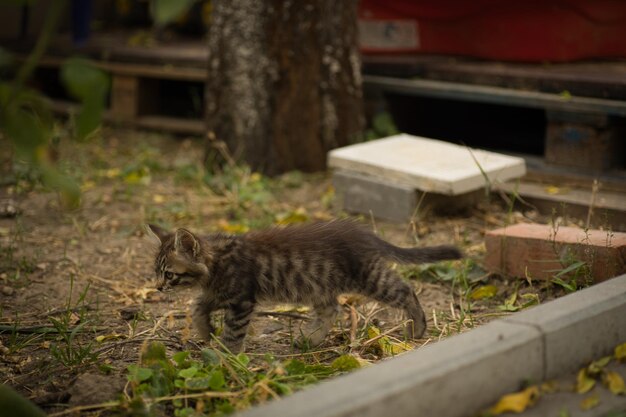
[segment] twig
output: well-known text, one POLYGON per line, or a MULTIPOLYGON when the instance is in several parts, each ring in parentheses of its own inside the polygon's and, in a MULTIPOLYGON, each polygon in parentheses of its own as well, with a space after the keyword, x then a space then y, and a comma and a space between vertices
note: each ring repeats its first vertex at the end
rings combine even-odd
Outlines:
POLYGON ((597 193, 599 190, 600 185, 597 179, 594 179, 592 186, 592 192, 587 215, 586 221, 586 225, 585 229, 589 229, 592 216, 593 216, 593 212, 597 193))
POLYGON ((355 343, 358 324, 358 318, 356 310, 354 306, 350 304, 349 306, 350 310, 350 318, 351 322, 350 331, 350 344, 351 344, 355 343))
POLYGON ((395 326, 388 330, 366 341, 362 343, 362 347, 366 347, 378 340, 389 335, 391 333, 407 324, 408 320, 396 326, 395 326))
MULTIPOLYGON (((37 333, 60 333, 60 331, 54 327, 42 326, 33 326, 19 327, 12 325, 0 325, 0 334, 6 332, 24 333, 28 334, 37 333)), ((73 327, 68 327, 66 331, 69 333, 75 331, 80 333, 86 331, 92 331, 107 330, 111 328, 104 326, 95 327, 91 327, 87 329, 83 329, 79 328, 81 326, 77 326, 73 327)))
POLYGON ((301 320, 310 320, 310 317, 303 315, 295 313, 285 312, 260 311, 259 311, 254 313, 258 316, 280 316, 301 320))

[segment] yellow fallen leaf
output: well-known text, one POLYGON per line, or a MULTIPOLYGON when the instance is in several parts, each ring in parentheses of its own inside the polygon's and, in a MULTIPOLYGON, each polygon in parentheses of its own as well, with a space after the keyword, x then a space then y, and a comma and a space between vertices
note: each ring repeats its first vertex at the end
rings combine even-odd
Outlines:
POLYGON ((529 407, 533 405, 539 397, 539 388, 536 386, 532 386, 524 390, 516 393, 505 395, 501 397, 497 404, 489 410, 492 414, 497 415, 507 412, 521 413, 529 407))
POLYGON ((368 337, 371 339, 380 335, 380 331, 377 327, 373 326, 371 326, 367 328, 368 337))
POLYGON ((159 194, 155 194, 152 199, 154 203, 158 203, 156 204, 162 203, 165 201, 165 197, 164 196, 159 194))
POLYGON ((603 382, 606 387, 615 395, 626 394, 626 386, 624 381, 621 375, 616 372, 612 371, 606 371, 603 375, 603 382))
POLYGON ((494 285, 485 285, 475 289, 471 292, 470 297, 473 300, 479 300, 484 299, 491 298, 495 296, 497 292, 497 287, 494 285))
MULTIPOLYGON (((407 343, 399 341, 395 341, 386 336, 381 336, 377 341, 378 345, 384 354, 391 355, 395 355, 411 350, 413 347, 407 343)), ((372 339, 380 336, 381 334, 380 330, 374 326, 370 326, 368 329, 368 337, 372 339)))
POLYGON ((559 389, 559 384, 557 381, 551 380, 552 381, 547 381, 541 384, 540 386, 540 390, 542 394, 545 393, 554 393, 558 391, 559 389))
POLYGON ((570 190, 566 187, 559 187, 550 185, 545 187, 546 192, 551 195, 555 195, 560 194, 560 195, 564 194, 568 194, 570 190))
POLYGON ((118 168, 112 168, 102 171, 101 170, 101 175, 105 177, 110 179, 118 177, 121 173, 121 170, 118 168))
POLYGON ((612 358, 611 356, 607 356, 595 361, 594 361, 588 366, 587 371, 589 375, 599 375, 608 364, 612 358))
POLYGON ((622 362, 626 361, 626 343, 624 343, 617 346, 614 351, 614 355, 615 359, 621 362, 622 362))
POLYGON ((223 219, 219 221, 218 220, 218 225, 221 230, 230 233, 245 233, 249 230, 248 226, 241 224, 234 223, 230 223, 223 219))
POLYGON ((385 353, 391 355, 397 355, 404 352, 412 350, 412 346, 407 343, 400 341, 394 341, 387 337, 383 337, 379 340, 379 344, 385 353))
POLYGON ((101 335, 97 336, 95 339, 96 341, 100 343, 107 340, 113 340, 122 338, 125 336, 120 334, 114 333, 115 334, 101 335))
POLYGON ((89 190, 95 187, 96 183, 94 181, 88 180, 87 180, 80 187, 82 192, 88 191, 89 190))
POLYGON ((600 400, 597 394, 594 394, 582 400, 580 404, 581 409, 586 411, 591 409, 599 405, 600 401, 600 400))
POLYGON ((286 225, 305 222, 309 220, 309 216, 304 207, 300 207, 295 210, 290 212, 278 214, 276 217, 276 223, 280 225, 286 225))
POLYGON ((589 392, 595 385, 596 381, 587 374, 586 368, 582 368, 579 372, 577 376, 576 393, 583 394, 589 392))

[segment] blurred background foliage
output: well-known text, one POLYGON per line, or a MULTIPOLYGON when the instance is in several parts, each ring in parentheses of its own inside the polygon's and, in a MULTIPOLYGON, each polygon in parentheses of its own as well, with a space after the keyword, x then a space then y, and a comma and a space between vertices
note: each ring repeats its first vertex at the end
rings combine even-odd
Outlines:
MULTIPOLYGON (((12 144, 14 161, 27 165, 32 175, 44 185, 58 192, 63 208, 74 209, 80 207, 80 188, 76 181, 59 167, 55 150, 55 146, 59 139, 50 103, 45 96, 28 86, 28 82, 54 36, 63 13, 69 12, 69 0, 57 0, 51 3, 42 29, 31 52, 25 60, 19 61, 7 50, 0 46, 0 133, 12 144)), ((110 77, 89 60, 78 57, 72 57, 63 62, 60 73, 61 82, 71 97, 78 101, 77 110, 69 120, 70 139, 77 141, 87 141, 100 126, 108 95, 110 84, 110 77)), ((186 12, 196 0, 152 0, 151 11, 155 27, 162 27, 186 12)), ((35 0, 3 0, 6 4, 18 7, 34 3, 35 0)))

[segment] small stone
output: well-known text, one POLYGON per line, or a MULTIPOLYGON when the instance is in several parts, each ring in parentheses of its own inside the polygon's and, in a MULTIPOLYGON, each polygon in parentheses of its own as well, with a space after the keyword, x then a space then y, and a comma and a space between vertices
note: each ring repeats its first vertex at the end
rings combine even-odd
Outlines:
POLYGON ((123 390, 125 382, 123 379, 111 376, 105 376, 97 374, 85 373, 77 378, 76 382, 68 391, 71 397, 68 403, 72 406, 76 406, 102 403, 116 398, 123 390))
POLYGON ((3 286, 1 290, 2 294, 6 296, 12 296, 15 292, 14 288, 13 288, 9 286, 3 286))
POLYGON ((141 311, 139 306, 133 305, 135 306, 127 306, 120 309, 119 311, 121 318, 127 321, 131 321, 132 320, 137 319, 140 312, 141 311))

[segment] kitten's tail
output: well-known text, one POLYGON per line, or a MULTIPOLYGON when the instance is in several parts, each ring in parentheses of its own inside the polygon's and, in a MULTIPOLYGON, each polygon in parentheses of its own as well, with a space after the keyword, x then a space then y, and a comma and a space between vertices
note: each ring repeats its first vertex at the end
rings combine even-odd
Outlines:
POLYGON ((383 241, 385 243, 383 253, 388 257, 400 263, 429 263, 438 261, 459 259, 463 257, 462 252, 456 246, 448 245, 435 246, 419 248, 403 248, 397 247, 387 242, 383 241))

